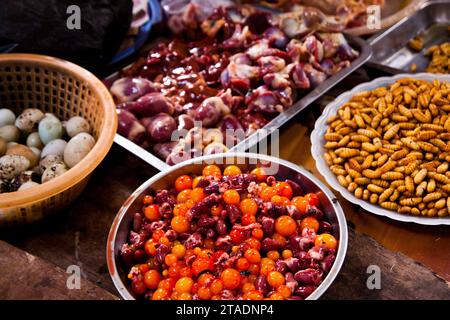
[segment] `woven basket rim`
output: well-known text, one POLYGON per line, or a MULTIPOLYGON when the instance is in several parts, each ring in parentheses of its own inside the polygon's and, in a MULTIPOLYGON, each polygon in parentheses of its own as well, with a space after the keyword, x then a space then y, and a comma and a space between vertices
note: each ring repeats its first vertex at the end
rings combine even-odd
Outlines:
POLYGON ((21 62, 30 64, 30 66, 51 67, 56 70, 63 72, 69 75, 73 74, 77 76, 88 84, 93 93, 95 93, 104 109, 104 120, 99 132, 98 138, 94 147, 85 158, 72 168, 62 175, 50 181, 30 189, 8 193, 0 194, 0 208, 5 209, 33 204, 61 193, 82 181, 89 176, 105 157, 111 148, 116 133, 118 120, 114 101, 109 91, 101 81, 93 74, 87 70, 75 64, 65 60, 49 56, 33 54, 0 54, 0 63, 10 62, 11 63, 21 62))

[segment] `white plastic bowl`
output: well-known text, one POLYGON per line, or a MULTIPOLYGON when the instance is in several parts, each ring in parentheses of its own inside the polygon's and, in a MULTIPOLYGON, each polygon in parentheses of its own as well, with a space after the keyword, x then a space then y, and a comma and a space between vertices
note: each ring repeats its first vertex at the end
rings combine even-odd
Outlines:
POLYGON ((377 215, 385 216, 394 220, 405 222, 411 222, 424 225, 450 225, 450 216, 444 217, 425 217, 400 214, 394 211, 388 210, 372 204, 356 197, 339 183, 336 176, 332 173, 323 156, 326 151, 324 147, 325 142, 324 135, 328 127, 326 120, 336 114, 340 106, 349 101, 352 97, 358 93, 365 91, 373 90, 377 88, 387 86, 403 78, 411 78, 429 81, 437 80, 450 82, 450 75, 439 75, 427 73, 420 73, 418 74, 401 74, 391 77, 382 77, 366 83, 357 86, 350 91, 343 93, 332 102, 326 106, 321 116, 316 122, 315 127, 311 135, 312 150, 312 155, 316 162, 316 166, 319 172, 326 180, 329 185, 343 196, 347 200, 362 207, 366 210, 377 215))

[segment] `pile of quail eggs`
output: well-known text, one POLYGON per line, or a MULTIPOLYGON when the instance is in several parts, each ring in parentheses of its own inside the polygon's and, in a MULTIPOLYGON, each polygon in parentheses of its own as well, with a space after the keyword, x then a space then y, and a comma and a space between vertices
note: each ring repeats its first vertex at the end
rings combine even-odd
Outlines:
POLYGON ((91 134, 91 128, 87 120, 78 116, 73 117, 66 121, 60 121, 54 114, 46 113, 34 108, 25 109, 18 117, 9 109, 0 109, 0 193, 24 190, 49 181, 63 174, 83 159, 95 145, 95 140, 91 134))

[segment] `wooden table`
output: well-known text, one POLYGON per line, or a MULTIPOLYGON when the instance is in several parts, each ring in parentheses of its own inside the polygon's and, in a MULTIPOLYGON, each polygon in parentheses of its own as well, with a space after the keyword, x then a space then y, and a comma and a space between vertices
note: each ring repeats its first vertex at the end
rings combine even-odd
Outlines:
MULTIPOLYGON (((0 279, 0 299, 117 299, 117 293, 107 271, 105 256, 106 240, 110 225, 116 213, 129 194, 142 183, 155 174, 157 170, 115 145, 105 160, 95 171, 85 191, 70 207, 60 214, 35 225, 12 230, 2 230, 0 237, 0 266, 3 275, 0 279), (65 271, 69 265, 79 265, 83 279, 80 290, 69 290, 66 285, 68 275, 65 271)), ((345 263, 337 278, 322 298, 331 299, 450 299, 450 231, 450 227, 428 227, 396 222, 370 214, 338 197, 349 223, 349 244, 345 263), (381 290, 369 290, 366 284, 369 265, 377 265, 381 271, 381 290)), ((311 125, 320 112, 321 107, 330 97, 326 97, 283 127, 280 137, 280 156, 308 169, 318 176, 310 151, 310 139, 311 125)), ((365 71, 360 71, 330 96, 335 95, 367 77, 365 71)))

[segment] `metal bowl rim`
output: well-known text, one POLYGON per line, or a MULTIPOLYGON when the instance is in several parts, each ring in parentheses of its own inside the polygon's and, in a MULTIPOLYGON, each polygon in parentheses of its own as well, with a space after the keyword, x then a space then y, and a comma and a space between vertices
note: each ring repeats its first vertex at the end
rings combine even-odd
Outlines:
POLYGON ((302 167, 285 160, 266 155, 261 154, 237 152, 233 153, 232 152, 204 156, 188 160, 173 166, 167 170, 160 172, 149 179, 136 189, 128 198, 118 212, 109 231, 106 252, 108 270, 112 280, 117 290, 123 299, 128 300, 135 300, 120 277, 115 257, 115 241, 118 229, 130 205, 134 203, 137 198, 154 183, 165 176, 185 166, 193 164, 199 164, 208 161, 219 159, 240 157, 242 158, 255 159, 277 163, 295 171, 310 179, 328 198, 332 206, 338 222, 340 236, 338 249, 335 261, 332 267, 322 283, 319 286, 306 300, 316 300, 324 293, 335 279, 341 268, 344 262, 348 244, 348 233, 346 220, 342 209, 336 197, 327 186, 307 170, 302 167))

